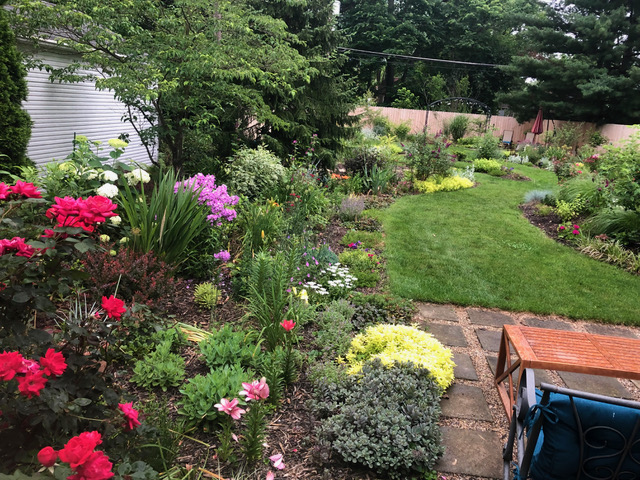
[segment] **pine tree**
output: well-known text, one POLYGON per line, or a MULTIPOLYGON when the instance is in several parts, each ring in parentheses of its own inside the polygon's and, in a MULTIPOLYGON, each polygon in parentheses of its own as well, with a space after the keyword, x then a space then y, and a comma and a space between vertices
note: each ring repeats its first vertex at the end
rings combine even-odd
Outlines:
POLYGON ((22 107, 22 103, 27 97, 26 70, 22 63, 22 58, 17 48, 15 36, 10 28, 6 12, 3 7, 7 0, 0 0, 0 163, 5 171, 11 167, 28 163, 26 152, 31 133, 31 120, 29 115, 22 107))
POLYGON ((507 70, 513 77, 513 89, 501 97, 521 121, 532 119, 541 106, 546 116, 557 119, 603 123, 638 123, 640 119, 640 27, 638 23, 638 3, 625 0, 576 0, 558 1, 544 6, 541 14, 532 15, 525 19, 527 25, 520 34, 529 48, 526 54, 514 58, 507 70))

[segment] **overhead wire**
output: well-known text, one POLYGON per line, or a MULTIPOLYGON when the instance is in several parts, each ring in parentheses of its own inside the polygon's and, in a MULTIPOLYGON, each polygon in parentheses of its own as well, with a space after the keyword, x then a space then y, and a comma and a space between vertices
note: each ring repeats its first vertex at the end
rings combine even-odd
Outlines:
POLYGON ((406 55, 372 51, 352 48, 348 47, 337 47, 338 51, 345 53, 353 52, 357 55, 372 56, 381 58, 381 60, 394 59, 400 59, 410 61, 425 61, 455 65, 459 65, 496 68, 504 67, 505 65, 477 62, 472 62, 455 60, 439 59, 406 55))

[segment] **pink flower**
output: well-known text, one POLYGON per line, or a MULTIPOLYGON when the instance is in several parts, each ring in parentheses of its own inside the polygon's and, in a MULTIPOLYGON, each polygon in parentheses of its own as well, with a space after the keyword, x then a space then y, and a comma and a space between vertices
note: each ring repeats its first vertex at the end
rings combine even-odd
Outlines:
POLYGON ((11 187, 10 187, 3 182, 0 182, 0 200, 3 200, 7 198, 11 193, 11 187))
POLYGON ((574 229, 572 232, 573 235, 579 235, 580 233, 581 232, 577 229, 574 229))
POLYGON ((96 446, 102 443, 101 434, 95 430, 91 432, 83 432, 79 435, 70 439, 59 452, 59 457, 62 462, 69 463, 72 469, 76 469, 81 465, 88 461, 92 454, 96 446))
POLYGON ((24 359, 23 362, 23 366, 26 374, 27 373, 36 373, 40 370, 40 366, 36 361, 29 359, 24 359))
POLYGON ((295 327, 296 323, 292 320, 288 320, 284 319, 280 324, 288 333, 290 331, 295 327))
POLYGON ((245 396, 247 401, 252 400, 257 400, 264 399, 268 398, 269 394, 269 388, 266 382, 266 378, 262 377, 260 381, 254 381, 251 383, 242 383, 244 390, 240 391, 239 394, 245 396))
POLYGON ((281 454, 278 454, 274 455, 269 457, 269 458, 273 463, 273 467, 279 470, 283 470, 285 467, 285 465, 283 461, 283 455, 281 454))
POLYGON ((266 480, 274 480, 275 478, 274 473, 270 471, 269 471, 266 476, 266 480))
POLYGON ((132 407, 133 403, 131 402, 129 403, 119 404, 118 407, 123 413, 127 423, 125 428, 128 432, 141 425, 141 424, 138 418, 139 413, 132 407))
POLYGON ((565 226, 561 225, 559 228, 559 230, 564 230, 567 228, 565 226))
POLYGON ((89 457, 80 465, 76 469, 76 474, 66 478, 69 480, 107 480, 115 475, 112 471, 113 465, 109 460, 109 457, 105 455, 102 451, 91 452, 89 457))
POLYGON ((575 229, 579 229, 580 228, 579 225, 573 225, 574 230, 575 229))
POLYGON ((238 399, 236 398, 230 401, 225 398, 222 398, 219 404, 213 405, 220 411, 226 413, 231 416, 234 420, 238 420, 246 411, 237 406, 238 404, 238 399))
POLYGON ((28 198, 42 198, 40 193, 37 188, 33 183, 29 183, 18 180, 14 186, 9 187, 12 193, 17 194, 24 196, 28 198))

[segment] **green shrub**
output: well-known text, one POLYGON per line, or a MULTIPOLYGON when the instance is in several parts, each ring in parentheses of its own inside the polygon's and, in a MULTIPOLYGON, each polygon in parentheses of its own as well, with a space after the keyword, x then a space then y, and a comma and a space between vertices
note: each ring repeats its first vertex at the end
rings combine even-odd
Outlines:
POLYGON ((247 333, 240 331, 233 331, 231 326, 228 324, 218 330, 215 330, 203 340, 199 342, 200 351, 204 357, 207 365, 212 369, 225 365, 240 365, 246 367, 250 366, 260 351, 258 346, 253 340, 251 332, 247 333))
POLYGON ((640 254, 637 254, 630 250, 625 248, 619 241, 607 238, 602 239, 598 238, 593 238, 586 235, 581 235, 577 237, 578 249, 583 253, 591 257, 617 266, 635 274, 640 274, 640 254))
POLYGON ((189 380, 185 386, 179 392, 184 396, 178 403, 178 413, 186 417, 187 425, 192 426, 202 425, 204 432, 211 431, 225 414, 217 410, 214 406, 223 398, 231 399, 237 397, 238 393, 242 388, 242 382, 249 382, 251 375, 247 373, 238 365, 226 365, 218 369, 213 370, 205 376, 199 375, 189 380))
POLYGON ((605 185, 605 181, 596 175, 584 174, 570 179, 561 185, 557 195, 557 201, 573 202, 580 198, 584 203, 584 210, 578 213, 591 213, 605 206, 609 200, 608 190, 605 185))
POLYGON ((414 184, 417 190, 423 193, 431 193, 443 191, 445 192, 474 187, 474 183, 470 179, 454 176, 453 177, 435 178, 424 181, 415 180, 414 184))
POLYGON ((493 176, 500 176, 506 173, 502 168, 502 164, 498 161, 485 158, 477 158, 473 163, 475 171, 479 172, 483 172, 493 176))
POLYGON ((344 165, 346 170, 351 174, 359 174, 363 175, 365 173, 365 169, 371 170, 372 166, 383 167, 384 165, 384 161, 379 150, 374 147, 364 146, 360 146, 344 159, 344 165))
POLYGON ((432 137, 424 133, 417 136, 406 148, 408 162, 412 169, 416 179, 421 180, 425 180, 432 176, 440 176, 445 177, 449 174, 452 164, 453 157, 448 151, 449 144, 445 143, 441 137, 432 137))
POLYGON ((243 195, 251 199, 268 198, 279 184, 283 183, 286 177, 286 171, 278 157, 260 145, 257 149, 243 148, 231 158, 231 162, 226 171, 229 179, 227 183, 229 190, 238 195, 243 195))
POLYGON ((410 133, 411 129, 411 126, 409 122, 402 122, 394 127, 393 132, 396 137, 401 141, 405 141, 410 133))
POLYGON ((243 249, 245 253, 251 255, 276 244, 282 236, 283 217, 282 210, 278 205, 273 202, 269 202, 262 204, 252 202, 244 204, 240 212, 238 225, 243 234, 243 249))
POLYGON ((387 293, 381 294, 377 293, 373 294, 368 294, 356 293, 351 296, 352 303, 356 306, 369 305, 374 306, 383 311, 386 319, 384 322, 375 322, 378 323, 401 323, 408 324, 411 322, 416 311, 416 307, 411 300, 400 297, 387 293))
POLYGON ((339 256, 339 261, 348 267, 352 274, 357 278, 356 287, 375 287, 380 279, 379 271, 382 269, 379 257, 372 251, 368 251, 364 249, 345 249, 339 256))
POLYGON ((469 125, 469 118, 464 115, 457 115, 448 123, 444 127, 444 133, 447 137, 451 137, 454 143, 456 143, 465 136, 469 125))
POLYGON ((482 158, 486 159, 499 158, 502 156, 501 151, 499 146, 500 140, 492 135, 488 133, 481 137, 480 141, 478 143, 476 154, 476 158, 482 158))
POLYGON ((368 328, 352 340, 350 349, 346 357, 346 362, 350 365, 349 374, 357 373, 362 367, 362 363, 372 358, 378 358, 386 365, 392 365, 395 361, 406 362, 411 362, 430 371, 438 384, 443 390, 449 387, 454 380, 452 352, 431 335, 414 327, 399 325, 380 324, 368 328))
POLYGON ((378 195, 386 193, 392 185, 396 183, 396 176, 394 170, 390 168, 381 168, 376 165, 374 165, 370 168, 365 167, 364 171, 361 176, 362 193, 376 195, 378 195))
POLYGON ((10 27, 6 10, 2 7, 6 2, 2 1, 0 5, 0 162, 4 170, 8 170, 12 173, 18 173, 18 169, 13 167, 32 164, 26 157, 27 146, 31 135, 31 120, 29 115, 22 107, 22 102, 27 99, 26 69, 22 62, 22 57, 17 48, 15 35, 10 27))
POLYGON ((423 474, 430 471, 443 451, 438 423, 440 412, 439 402, 441 391, 428 370, 409 363, 397 363, 387 368, 377 361, 365 363, 360 374, 350 376, 336 385, 319 386, 316 390, 317 401, 314 405, 315 411, 325 416, 317 432, 320 439, 329 443, 332 449, 348 462, 363 465, 374 470, 384 478, 397 479, 411 478, 417 473, 423 474))
POLYGON ((585 211, 585 203, 583 199, 578 195, 575 199, 571 201, 567 201, 559 200, 556 203, 555 211, 557 215, 561 218, 563 222, 568 222, 574 219, 578 216, 585 211))
POLYGON ((166 342, 157 346, 154 352, 143 359, 136 362, 133 375, 131 381, 147 389, 159 387, 165 392, 170 386, 177 387, 182 383, 185 375, 185 360, 180 356, 171 352, 171 342, 166 342))
POLYGON ((327 307, 326 310, 319 315, 317 321, 318 330, 314 332, 315 342, 323 358, 334 359, 335 357, 345 355, 349 348, 351 339, 350 334, 353 328, 351 321, 354 311, 353 307, 344 299, 332 301, 327 307))
MULTIPOLYGON (((388 314, 382 307, 368 303, 357 305, 354 306, 354 314, 351 319, 353 327, 356 331, 360 331, 370 326, 385 323, 391 323, 388 314)), ((349 339, 350 344, 351 339, 349 339)))

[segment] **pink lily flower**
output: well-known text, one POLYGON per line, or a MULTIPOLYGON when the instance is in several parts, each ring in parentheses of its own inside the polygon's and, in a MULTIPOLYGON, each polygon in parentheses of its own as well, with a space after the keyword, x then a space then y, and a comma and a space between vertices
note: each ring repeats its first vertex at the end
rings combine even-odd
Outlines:
POLYGON ((281 454, 277 454, 275 455, 269 457, 269 458, 273 463, 274 468, 281 470, 285 468, 285 465, 283 461, 283 455, 281 454))
POLYGON ((238 399, 236 398, 230 401, 225 398, 222 398, 219 404, 213 405, 220 411, 226 413, 231 416, 234 420, 238 420, 246 411, 237 406, 238 404, 238 399))
POLYGON ((244 390, 240 391, 239 394, 245 396, 247 401, 252 400, 263 400, 269 397, 269 387, 266 383, 266 378, 262 377, 260 381, 254 381, 251 383, 242 383, 244 390))

